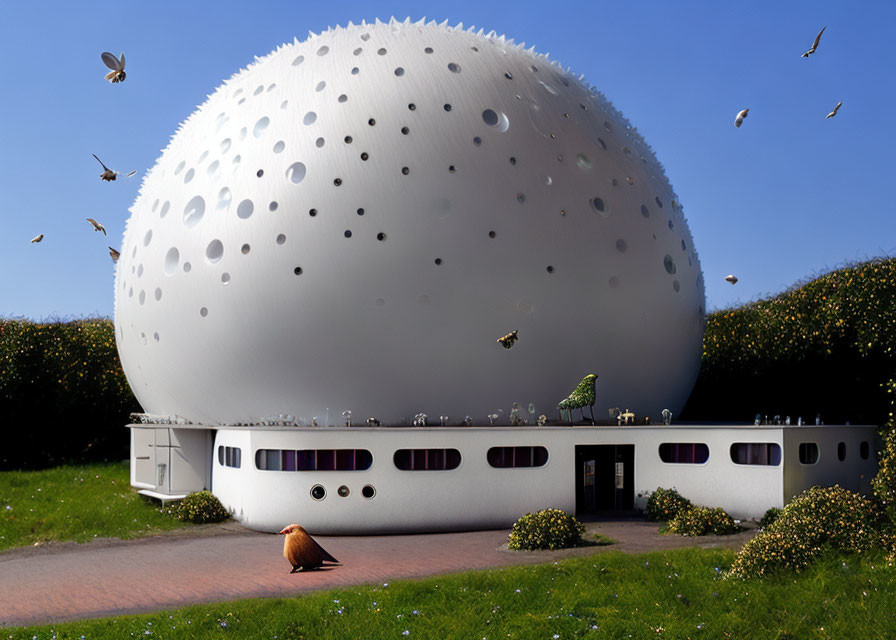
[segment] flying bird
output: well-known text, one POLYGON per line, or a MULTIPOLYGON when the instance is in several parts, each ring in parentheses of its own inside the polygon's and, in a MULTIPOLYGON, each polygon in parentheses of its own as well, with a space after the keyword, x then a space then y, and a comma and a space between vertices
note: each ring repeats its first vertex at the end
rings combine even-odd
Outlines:
POLYGON ((810 49, 801 55, 801 57, 808 57, 815 52, 819 44, 821 37, 823 33, 826 28, 826 25, 818 34, 815 39, 810 49))
POLYGON ((510 349, 513 345, 518 339, 518 330, 514 330, 496 340, 506 349, 510 349))
POLYGON ((826 116, 826 119, 833 118, 837 113, 839 109, 842 105, 842 101, 839 101, 832 111, 826 116))
POLYGON ((729 274, 723 279, 733 285, 737 283, 738 282, 738 278, 734 275, 733 274, 729 274))
POLYGON ((744 120, 747 116, 750 108, 745 108, 737 114, 734 123, 736 127, 740 128, 744 120))
POLYGON ((29 241, 32 243, 39 243, 43 240, 44 236, 45 235, 41 233, 29 241))
POLYGON ((120 257, 120 252, 111 247, 108 247, 109 251, 109 254, 113 262, 113 263, 117 263, 120 257))
POLYGON ((298 524, 290 524, 279 533, 286 536, 284 542, 283 555, 293 567, 291 573, 296 573, 300 568, 306 571, 320 567, 326 561, 337 563, 339 562, 325 550, 298 524))
POLYGON ((92 154, 95 159, 100 163, 104 170, 100 176, 103 181, 115 181, 119 172, 113 171, 110 169, 94 154, 92 154))
POLYGON ((102 231, 106 236, 106 229, 102 224, 91 218, 85 219, 92 225, 95 231, 102 231))
POLYGON ((108 52, 103 52, 101 55, 103 62, 112 71, 104 77, 111 83, 120 83, 124 81, 126 77, 125 68, 125 57, 123 51, 120 55, 120 59, 108 52))

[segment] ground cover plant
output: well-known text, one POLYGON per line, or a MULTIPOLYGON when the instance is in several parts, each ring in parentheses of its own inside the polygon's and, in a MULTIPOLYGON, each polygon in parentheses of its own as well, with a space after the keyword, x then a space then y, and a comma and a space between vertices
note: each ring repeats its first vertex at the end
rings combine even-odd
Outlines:
POLYGON ((160 512, 159 508, 136 493, 129 485, 129 466, 127 462, 58 467, 39 471, 0 471, 0 550, 50 541, 68 540, 82 542, 104 537, 129 538, 154 534, 164 530, 190 525, 160 512))
POLYGON ((559 549, 583 545, 584 525, 572 515, 558 509, 544 509, 533 513, 526 514, 517 520, 512 527, 508 542, 508 547, 513 550, 530 550, 559 549))
POLYGON ((708 314, 701 368, 694 390, 681 416, 685 420, 752 420, 754 414, 800 416, 813 422, 818 412, 826 423, 882 424, 886 421, 887 399, 881 384, 892 378, 896 367, 896 258, 871 260, 825 274, 773 297, 708 314))
POLYGON ((128 456, 129 437, 125 425, 131 412, 140 410, 123 373, 118 357, 111 319, 91 318, 62 322, 33 322, 24 319, 0 319, 0 423, 9 427, 4 430, 4 445, 0 450, 0 469, 44 468, 64 463, 124 459, 128 456))
POLYGON ((198 524, 222 522, 231 516, 218 499, 211 491, 204 490, 187 495, 184 499, 171 503, 165 507, 163 511, 177 520, 198 524))
POLYGON ((3 629, 3 635, 16 640, 153 638, 312 638, 319 640, 352 638, 467 639, 676 638, 749 638, 759 640, 793 638, 896 638, 896 569, 879 556, 832 558, 797 576, 775 577, 758 583, 720 579, 734 557, 732 551, 689 549, 638 555, 610 552, 540 565, 440 576, 417 581, 399 581, 305 594, 294 598, 244 600, 155 613, 36 627, 3 629))

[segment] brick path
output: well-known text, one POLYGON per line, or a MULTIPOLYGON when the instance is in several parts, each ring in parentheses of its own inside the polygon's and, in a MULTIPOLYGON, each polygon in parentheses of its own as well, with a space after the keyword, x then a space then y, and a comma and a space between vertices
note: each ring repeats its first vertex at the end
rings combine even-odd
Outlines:
POLYGON ((620 542, 609 547, 589 547, 553 552, 508 552, 505 547, 508 530, 395 536, 320 536, 315 538, 343 564, 332 569, 289 575, 290 566, 282 556, 282 536, 250 532, 235 525, 211 531, 211 536, 169 535, 130 541, 105 541, 79 545, 68 543, 0 552, 0 626, 28 625, 176 608, 192 604, 265 596, 288 596, 306 591, 456 572, 465 570, 553 561, 559 558, 618 550, 634 553, 687 546, 740 546, 754 533, 750 531, 722 538, 687 538, 658 535, 656 524, 633 520, 591 523, 587 527, 620 542))

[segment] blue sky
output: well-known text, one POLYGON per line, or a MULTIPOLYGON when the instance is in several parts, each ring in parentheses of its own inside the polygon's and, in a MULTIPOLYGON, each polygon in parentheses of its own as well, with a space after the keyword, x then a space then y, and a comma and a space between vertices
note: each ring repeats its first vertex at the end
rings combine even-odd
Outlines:
POLYGON ((152 166, 178 125, 222 80, 283 42, 353 20, 425 17, 485 27, 547 52, 595 85, 629 118, 655 150, 683 204, 704 270, 708 310, 722 308, 778 292, 800 280, 852 261, 896 253, 896 199, 891 182, 896 164, 893 160, 896 53, 892 41, 896 2, 672 2, 666 1, 508 2, 238 2, 82 3, 0 3, 0 217, 0 316, 39 319, 113 314, 113 269, 106 246, 118 247, 143 171, 152 166), (106 83, 100 52, 126 52, 128 79, 119 86, 106 83), (102 184, 93 152, 118 171, 141 170, 137 178, 102 184), (824 25, 828 27, 814 57, 800 58, 824 25), (108 239, 90 229, 85 217, 98 218, 109 231, 108 239), (733 127, 734 114, 748 106, 751 113, 741 129, 733 127), (823 118, 840 99, 844 105, 835 119, 823 118), (733 287, 722 280, 730 272, 741 280, 733 287), (40 232, 47 237, 37 246, 28 241, 40 232))

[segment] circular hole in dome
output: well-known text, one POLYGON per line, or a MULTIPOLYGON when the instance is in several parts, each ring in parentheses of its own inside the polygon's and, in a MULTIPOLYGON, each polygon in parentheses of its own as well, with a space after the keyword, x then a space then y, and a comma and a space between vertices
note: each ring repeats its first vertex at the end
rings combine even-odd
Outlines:
POLYGON ((286 176, 291 183, 297 184, 302 182, 306 175, 306 168, 304 164, 300 162, 296 162, 289 166, 286 172, 286 176))
POLYGON ((507 79, 512 79, 513 77, 511 72, 505 72, 503 76, 507 79))
POLYGON ((185 173, 184 180, 184 184, 188 183, 192 180, 195 175, 195 171, 192 167, 185 173))
POLYGON ((303 124, 307 126, 313 124, 316 120, 317 116, 315 112, 310 111, 305 114, 303 120, 303 124))
POLYGON ((433 48, 431 47, 425 47, 424 52, 427 54, 432 54, 433 52, 433 48))
POLYGON ((400 67, 397 67, 394 71, 394 75, 399 77, 403 76, 405 72, 404 68, 400 67))
POLYGON ((276 88, 276 84, 273 84, 273 83, 267 87, 267 92, 269 92, 276 88))
POLYGON ((224 211, 228 210, 232 200, 232 195, 230 189, 225 187, 219 191, 218 198, 218 202, 215 208, 220 211, 224 211))
POLYGON ((684 240, 681 240, 681 245, 682 251, 686 251, 686 244, 684 240))
POLYGON ((221 280, 222 284, 226 285, 230 283, 231 277, 229 273, 226 272, 221 275, 221 280))
POLYGON ((387 51, 385 48, 381 48, 377 50, 378 55, 384 55, 388 52, 387 51))
POLYGON ((278 206, 278 202, 272 200, 269 204, 269 210, 273 212, 277 210, 279 205, 278 206))
POLYGON ((441 265, 442 263, 442 259, 440 258, 436 258, 434 261, 435 264, 437 265, 441 265))
POLYGON ((201 220, 205 211, 205 202, 203 198, 197 195, 192 198, 185 206, 183 220, 185 225, 189 228, 195 227, 201 220))
POLYGON ((159 342, 160 339, 159 334, 158 332, 154 332, 153 336, 155 341, 158 342, 159 342))
POLYGON ((158 207, 160 201, 158 200, 160 199, 156 199, 153 204, 150 211, 155 212, 158 207))
POLYGON ((207 168, 207 174, 210 176, 216 174, 219 168, 220 164, 218 160, 214 160, 207 168))
POLYGON ((300 55, 291 62, 292 66, 297 66, 301 64, 304 60, 304 55, 300 55))
POLYGON ((457 64, 453 62, 452 62, 448 64, 448 69, 453 73, 458 73, 461 71, 461 67, 457 64))
POLYGON ((357 67, 353 67, 351 71, 351 74, 354 75, 358 75, 359 73, 359 68, 357 67))
POLYGON ((241 252, 243 255, 247 255, 251 252, 251 248, 249 244, 243 244, 241 247, 241 252))
POLYGON ((230 148, 232 143, 230 138, 226 138, 221 141, 220 146, 219 144, 221 153, 227 153, 230 148))
POLYGON ((549 274, 554 272, 554 268, 552 265, 548 265, 546 268, 546 270, 549 274))
POLYGON ((174 172, 174 175, 179 175, 182 170, 184 169, 185 165, 185 161, 181 161, 177 166, 174 172))
POLYGON ((510 157, 509 159, 509 163, 513 166, 517 165, 517 161, 515 157, 510 157))
POLYGON ((356 211, 357 215, 362 216, 363 216, 365 212, 364 208, 358 208, 356 211))
POLYGON ((414 103, 410 103, 408 106, 408 109, 412 111, 413 111, 416 109, 416 105, 414 103))
POLYGON ((601 138, 597 138, 598 142, 604 151, 608 149, 606 142, 601 138))
POLYGON ((294 268, 294 274, 296 275, 300 275, 303 273, 303 269, 302 268, 297 266, 297 267, 294 268))
POLYGON ((493 231, 489 231, 488 236, 493 239, 496 238, 496 232, 492 230, 493 231))
POLYGON ((642 204, 640 208, 641 213, 644 218, 649 218, 650 214, 649 210, 646 205, 642 204))
POLYGON ((327 54, 329 51, 329 47, 325 45, 319 48, 316 52, 318 56, 322 56, 327 54))
POLYGON ((142 306, 145 302, 146 295, 144 290, 141 290, 138 297, 139 298, 139 302, 142 306))
POLYGON ((151 241, 153 234, 152 230, 151 229, 146 232, 146 233, 143 240, 143 243, 145 247, 149 245, 151 241))
POLYGON ((281 103, 280 108, 283 110, 287 109, 288 105, 288 100, 285 100, 281 103))
POLYGON ((191 263, 189 262, 185 262, 183 266, 183 270, 185 273, 189 273, 191 270, 191 263))
POLYGON ((627 249, 627 244, 625 240, 620 238, 616 242, 616 248, 620 253, 624 253, 627 249))
POLYGON ((242 127, 240 131, 240 139, 242 140, 246 137, 247 133, 247 127, 242 127))
POLYGON ((379 232, 376 237, 378 241, 384 241, 386 238, 386 234, 383 232, 379 232))
POLYGON ((360 37, 363 41, 367 41, 371 38, 370 37, 369 33, 365 33, 360 36, 360 37))
POLYGON ((619 278, 616 276, 611 276, 608 281, 608 286, 612 289, 618 288, 619 284, 619 278))
POLYGON ((281 153, 285 148, 285 142, 281 140, 276 143, 273 148, 273 152, 277 154, 281 153))
POLYGON ((673 230, 674 228, 674 224, 672 220, 668 220, 668 226, 670 230, 673 230))
POLYGON ((223 255, 224 249, 223 243, 219 239, 214 239, 207 245, 205 253, 207 262, 214 264, 220 261, 223 255))
POLYGON ((154 297, 156 301, 160 301, 162 296, 162 292, 161 288, 156 288, 154 292, 154 297))
POLYGON ((265 172, 261 169, 260 169, 256 172, 256 176, 259 178, 263 177, 264 173, 265 172))
POLYGON ((208 310, 206 307, 202 307, 200 310, 200 316, 202 317, 206 317, 208 314, 208 310))
POLYGON ((254 210, 254 206, 253 202, 249 199, 245 199, 239 203, 237 210, 237 214, 239 218, 243 219, 247 219, 253 214, 254 210))
POLYGON ((482 141, 480 137, 477 136, 473 138, 473 142, 474 146, 481 146, 481 143, 482 141))
POLYGON ((241 161, 241 157, 240 155, 236 155, 232 160, 233 170, 235 172, 239 166, 239 165, 241 161))
POLYGON ((254 126, 253 130, 253 134, 255 138, 260 138, 261 136, 268 127, 270 123, 269 117, 263 117, 258 120, 254 126))
POLYGON ((401 133, 404 135, 408 135, 409 133, 409 128, 406 126, 405 126, 401 128, 401 133))
POLYGON ((446 112, 450 112, 452 108, 451 105, 446 103, 446 104, 443 105, 443 108, 446 112))
POLYGON ((659 197, 657 197, 659 196, 655 197, 655 201, 660 208, 663 208, 663 204, 659 197))
POLYGON ((678 280, 677 279, 673 281, 673 288, 676 293, 680 291, 680 284, 678 280))
POLYGON ((341 94, 338 98, 338 102, 341 103, 345 103, 347 100, 348 99, 346 94, 341 94))
POLYGON ((403 175, 408 175, 409 173, 409 167, 405 167, 402 167, 401 172, 403 175))
POLYGON ((455 165, 449 165, 449 172, 453 173, 456 172, 456 168, 455 165))
POLYGON ((317 148, 322 148, 325 144, 325 139, 322 137, 320 137, 316 139, 315 144, 317 148))
POLYGON ((369 126, 375 126, 376 122, 374 118, 370 118, 368 121, 369 126))
POLYGON ((363 162, 364 161, 368 160, 369 156, 367 152, 363 152, 360 154, 360 158, 363 162))
POLYGON ((590 159, 585 155, 580 152, 577 156, 577 163, 580 168, 585 169, 589 169, 592 167, 592 163, 590 159))
POLYGON ((345 136, 344 138, 344 142, 347 144, 351 144, 353 141, 353 140, 352 136, 345 136))
POLYGON ((664 267, 668 274, 672 275, 676 273, 677 269, 674 261, 671 256, 667 254, 664 258, 664 267))
POLYGON ((144 273, 144 268, 142 264, 141 263, 138 267, 137 272, 137 278, 142 277, 143 271, 144 273))
POLYGON ((363 51, 364 50, 360 47, 357 48, 353 50, 353 55, 356 56, 360 55, 363 51))
POLYGON ((128 297, 133 297, 133 289, 131 286, 128 291, 128 297))
POLYGON ((326 86, 326 82, 325 81, 321 81, 315 86, 315 91, 318 92, 322 91, 326 86))
POLYGON ((172 276, 175 272, 179 263, 179 250, 175 247, 171 247, 166 254, 164 261, 164 273, 168 276, 172 276))
POLYGON ((599 197, 593 197, 589 202, 592 208, 604 217, 606 217, 606 207, 604 201, 599 197))
POLYGON ((347 238, 351 238, 352 236, 352 234, 351 230, 345 230, 344 233, 344 237, 347 238))
POLYGON ((503 112, 496 111, 492 109, 487 109, 482 112, 482 120, 488 125, 496 128, 501 132, 506 132, 509 127, 509 120, 503 112))
POLYGON ((309 215, 312 217, 314 217, 318 214, 317 209, 313 208, 309 210, 309 215))
POLYGON ((341 186, 342 182, 343 182, 341 178, 335 178, 334 181, 334 185, 338 187, 339 186, 341 186))
POLYGON ((278 245, 282 245, 286 242, 286 238, 285 234, 279 234, 276 238, 276 242, 278 245))
POLYGON ((517 196, 517 201, 521 204, 525 203, 526 199, 526 195, 522 193, 518 193, 517 196))

